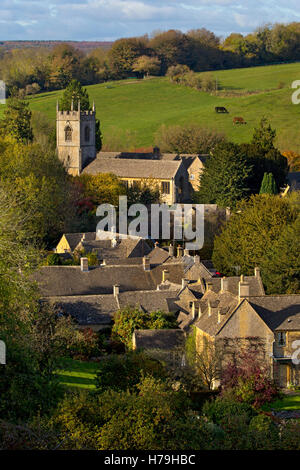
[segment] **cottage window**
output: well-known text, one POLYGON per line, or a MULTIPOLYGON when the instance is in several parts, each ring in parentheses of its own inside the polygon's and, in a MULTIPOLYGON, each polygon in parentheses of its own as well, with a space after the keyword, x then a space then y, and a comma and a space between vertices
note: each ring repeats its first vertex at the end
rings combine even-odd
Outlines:
POLYGON ((65 141, 72 141, 72 130, 70 126, 66 126, 65 129, 65 141))
POLYGON ((190 180, 193 181, 194 181, 195 178, 194 174, 190 174, 190 180))
POLYGON ((161 185, 161 190, 162 194, 170 194, 170 183, 168 182, 162 182, 161 185))
POLYGON ((286 334, 283 332, 279 332, 277 337, 277 341, 279 346, 285 346, 286 344, 286 334))
POLYGON ((84 132, 85 141, 88 142, 90 141, 90 128, 87 126, 86 125, 84 132))
POLYGON ((133 180, 132 182, 132 186, 134 189, 138 189, 140 188, 140 184, 138 180, 133 180))

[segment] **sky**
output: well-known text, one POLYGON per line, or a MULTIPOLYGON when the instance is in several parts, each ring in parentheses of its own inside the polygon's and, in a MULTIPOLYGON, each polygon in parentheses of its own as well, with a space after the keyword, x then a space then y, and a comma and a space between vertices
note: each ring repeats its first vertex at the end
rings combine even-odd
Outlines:
POLYGON ((249 33, 259 26, 268 23, 300 21, 300 0, 167 0, 0 0, 0 40, 88 40, 93 41, 112 40, 122 37, 138 36, 159 30, 178 29, 182 31, 204 27, 223 37, 233 32, 249 33))

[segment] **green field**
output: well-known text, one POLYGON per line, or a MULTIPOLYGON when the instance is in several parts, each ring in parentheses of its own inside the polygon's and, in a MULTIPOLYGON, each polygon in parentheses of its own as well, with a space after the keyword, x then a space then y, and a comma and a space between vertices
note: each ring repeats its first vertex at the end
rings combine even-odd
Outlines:
POLYGON ((94 362, 88 362, 70 359, 67 358, 63 360, 63 368, 58 370, 57 374, 60 384, 68 388, 77 388, 90 390, 95 388, 95 382, 94 382, 97 372, 98 364, 94 362))
MULTIPOLYGON (((118 150, 130 150, 153 145, 155 132, 162 125, 193 123, 223 131, 234 142, 245 142, 249 140, 256 125, 262 116, 266 116, 277 130, 277 144, 281 150, 291 150, 300 151, 300 119, 300 106, 293 105, 291 101, 292 90, 291 83, 300 78, 300 63, 289 64, 212 72, 219 86, 218 95, 201 92, 171 83, 165 78, 156 78, 149 80, 127 80, 96 85, 87 87, 91 100, 96 100, 97 116, 101 121, 105 149, 118 150), (247 121, 247 125, 233 125, 232 120, 234 116, 241 116, 247 121), (215 114, 214 106, 226 106, 230 114, 215 114), (279 82, 283 88, 278 88, 279 82)), ((30 100, 30 105, 33 110, 43 111, 55 120, 55 105, 62 92, 52 92, 38 95, 30 100)))

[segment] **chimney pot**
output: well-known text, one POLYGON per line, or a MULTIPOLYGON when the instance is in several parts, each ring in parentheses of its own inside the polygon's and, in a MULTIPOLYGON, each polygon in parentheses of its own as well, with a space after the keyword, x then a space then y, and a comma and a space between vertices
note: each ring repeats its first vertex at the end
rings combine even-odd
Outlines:
POLYGON ((164 282, 168 280, 169 280, 169 271, 165 269, 164 269, 162 273, 162 282, 164 282))
POLYGON ((194 258, 194 262, 195 264, 199 264, 200 262, 200 256, 199 255, 195 255, 194 258))
POLYGON ((184 256, 189 256, 189 250, 188 249, 184 249, 184 256))
POLYGON ((170 257, 174 257, 174 247, 171 243, 169 246, 169 255, 170 257))
POLYGON ((84 272, 85 272, 89 271, 88 260, 89 259, 85 257, 81 257, 80 260, 81 271, 84 272))
POLYGON ((221 323, 222 318, 220 310, 218 310, 218 323, 221 323))
POLYGON ((259 278, 260 276, 260 268, 259 267, 255 267, 254 270, 255 277, 259 278))
POLYGON ((180 246, 178 246, 177 249, 177 257, 182 257, 183 252, 183 248, 180 246))
POLYGON ((115 297, 119 295, 119 290, 120 286, 118 285, 114 285, 113 288, 113 294, 115 297))

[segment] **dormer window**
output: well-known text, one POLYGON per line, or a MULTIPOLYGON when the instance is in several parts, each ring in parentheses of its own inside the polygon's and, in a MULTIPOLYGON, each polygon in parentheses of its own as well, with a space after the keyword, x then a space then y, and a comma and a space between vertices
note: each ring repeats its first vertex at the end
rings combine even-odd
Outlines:
POLYGON ((90 140, 90 128, 87 126, 86 125, 84 132, 84 134, 85 142, 89 142, 90 140))
POLYGON ((72 141, 72 128, 70 126, 66 126, 65 129, 65 141, 72 141))
POLYGON ((281 332, 277 333, 277 342, 279 346, 285 346, 286 344, 286 333, 284 332, 281 332))

